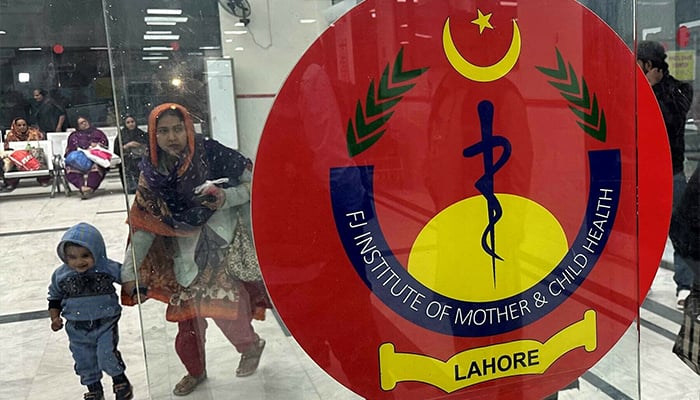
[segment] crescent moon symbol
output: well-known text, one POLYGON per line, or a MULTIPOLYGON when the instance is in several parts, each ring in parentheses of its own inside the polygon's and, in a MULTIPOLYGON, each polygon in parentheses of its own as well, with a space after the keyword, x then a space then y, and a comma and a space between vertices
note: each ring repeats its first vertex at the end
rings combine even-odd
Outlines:
POLYGON ((516 21, 513 19, 513 34, 511 44, 505 56, 495 64, 488 66, 478 66, 471 63, 462 56, 457 49, 452 39, 448 16, 443 29, 443 46, 445 54, 451 65, 456 71, 466 78, 474 81, 483 82, 490 82, 501 78, 507 74, 515 65, 519 57, 521 48, 521 41, 520 32, 516 21))

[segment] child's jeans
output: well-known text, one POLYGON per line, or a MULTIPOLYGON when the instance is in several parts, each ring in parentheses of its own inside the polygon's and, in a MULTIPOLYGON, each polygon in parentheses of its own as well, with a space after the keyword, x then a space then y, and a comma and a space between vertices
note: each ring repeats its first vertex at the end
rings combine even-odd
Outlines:
POLYGON ((101 380, 103 371, 112 377, 124 373, 125 365, 117 348, 118 340, 118 323, 120 315, 91 321, 67 321, 65 325, 70 344, 69 346, 75 362, 74 368, 76 373, 80 376, 81 384, 86 386, 101 380))

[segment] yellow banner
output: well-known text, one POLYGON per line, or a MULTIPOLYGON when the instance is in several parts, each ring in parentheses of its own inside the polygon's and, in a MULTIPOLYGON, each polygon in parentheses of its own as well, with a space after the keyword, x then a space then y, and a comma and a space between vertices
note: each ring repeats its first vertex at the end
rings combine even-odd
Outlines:
POLYGON ((544 373, 555 361, 568 352, 578 347, 583 347, 589 353, 597 348, 596 321, 596 312, 590 309, 584 313, 584 318, 558 332, 544 343, 534 340, 521 340, 465 350, 453 356, 445 362, 426 355, 403 353, 396 353, 393 343, 384 343, 379 348, 379 357, 381 381, 381 388, 386 391, 393 390, 398 382, 415 381, 432 385, 448 393, 487 381, 513 376, 544 373))
POLYGON ((667 57, 666 61, 669 65, 669 72, 677 79, 684 81, 691 81, 695 79, 695 67, 696 57, 695 50, 680 50, 678 51, 667 51, 667 57))

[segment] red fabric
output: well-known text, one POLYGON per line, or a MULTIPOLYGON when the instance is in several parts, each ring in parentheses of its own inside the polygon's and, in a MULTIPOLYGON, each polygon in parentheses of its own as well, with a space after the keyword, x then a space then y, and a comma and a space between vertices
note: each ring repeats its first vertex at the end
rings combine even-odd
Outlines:
POLYGON ((102 159, 107 160, 111 160, 112 156, 112 154, 106 151, 101 150, 96 148, 93 148, 89 150, 91 154, 92 154, 102 159))
MULTIPOLYGON (((181 361, 190 375, 197 377, 202 375, 206 368, 205 344, 206 331, 208 324, 204 318, 198 317, 178 322, 178 332, 175 341, 175 349, 181 361)), ((236 348, 239 353, 246 352, 258 339, 250 323, 250 319, 239 318, 235 320, 221 319, 214 319, 215 323, 226 337, 236 348)))
POLYGON ((22 171, 34 171, 40 169, 40 162, 32 155, 30 151, 26 150, 16 150, 9 154, 10 159, 17 168, 22 171))

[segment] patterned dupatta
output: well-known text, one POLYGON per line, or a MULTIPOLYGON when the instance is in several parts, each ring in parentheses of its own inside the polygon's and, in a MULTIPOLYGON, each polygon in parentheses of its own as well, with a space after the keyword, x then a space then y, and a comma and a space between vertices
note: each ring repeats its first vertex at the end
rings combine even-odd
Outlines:
POLYGON ((139 165, 141 172, 135 201, 131 208, 130 220, 134 229, 143 230, 166 236, 189 236, 207 221, 214 211, 202 206, 195 198, 194 188, 206 181, 208 174, 208 167, 202 138, 195 135, 193 123, 188 111, 182 106, 172 103, 166 103, 157 107, 151 112, 148 125, 149 143, 148 153, 141 161, 139 165), (171 108, 177 109, 183 114, 187 138, 187 146, 185 151, 170 169, 166 170, 162 167, 164 154, 158 147, 156 133, 157 118, 166 110, 171 108))

